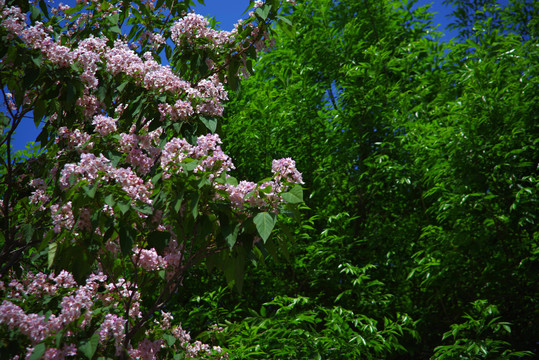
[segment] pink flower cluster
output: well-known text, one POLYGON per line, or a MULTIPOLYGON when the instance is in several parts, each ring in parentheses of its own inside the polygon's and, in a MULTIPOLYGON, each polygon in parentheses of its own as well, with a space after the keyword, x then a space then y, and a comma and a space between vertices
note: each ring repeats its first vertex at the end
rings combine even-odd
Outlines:
POLYGON ((296 165, 294 160, 290 158, 283 158, 279 160, 273 160, 272 165, 272 172, 274 176, 276 182, 281 183, 284 181, 290 183, 303 184, 302 176, 300 172, 296 169, 296 165))
POLYGON ((104 343, 110 338, 114 339, 115 346, 116 350, 116 356, 121 354, 122 347, 122 343, 125 337, 125 326, 126 320, 114 314, 106 314, 105 318, 101 325, 99 332, 99 339, 100 343, 104 343))
POLYGON ((12 7, 7 7, 3 8, 0 17, 3 20, 0 24, 3 27, 10 33, 10 36, 17 35, 21 34, 24 29, 25 29, 26 25, 25 20, 26 22, 26 15, 22 13, 20 8, 14 6, 12 7))
POLYGON ((100 115, 96 115, 93 120, 92 125, 96 126, 95 127, 95 131, 97 132, 102 136, 106 136, 116 131, 117 130, 117 126, 116 125, 117 119, 112 118, 108 116, 100 115))
POLYGON ((196 109, 197 113, 212 116, 222 116, 224 108, 222 104, 223 101, 228 100, 228 94, 221 82, 220 82, 217 74, 215 74, 208 79, 201 80, 198 84, 196 88, 200 93, 203 100, 205 101, 197 105, 196 109))
POLYGON ((157 359, 157 354, 160 350, 160 349, 165 347, 163 340, 159 340, 151 341, 148 339, 144 339, 138 343, 138 347, 135 349, 130 349, 128 352, 130 359, 141 360, 152 360, 157 359))
POLYGON ((228 359, 228 354, 222 352, 222 350, 219 346, 215 346, 211 347, 207 344, 205 344, 198 340, 193 343, 190 343, 191 338, 189 333, 182 328, 180 324, 172 329, 172 335, 178 339, 181 346, 185 352, 186 358, 199 358, 207 354, 223 354, 220 359, 228 359))
POLYGON ((126 161, 131 165, 142 175, 146 175, 151 169, 160 153, 160 149, 156 146, 159 144, 159 138, 163 131, 162 127, 150 132, 142 133, 148 129, 144 128, 138 134, 134 134, 136 128, 132 128, 129 134, 123 133, 120 134, 119 146, 119 150, 127 155, 126 161))
MULTIPOLYGON (((162 92, 166 91, 181 98, 175 100, 172 105, 167 103, 160 104, 159 109, 163 117, 170 116, 173 120, 185 118, 192 115, 196 105, 196 112, 203 115, 218 116, 222 115, 223 108, 221 102, 227 99, 227 94, 217 76, 201 81, 194 89, 190 84, 173 73, 170 67, 161 65, 155 61, 150 53, 145 53, 142 58, 130 48, 128 44, 121 40, 117 40, 112 48, 106 47, 106 39, 90 37, 81 41, 76 49, 72 50, 65 45, 61 45, 49 35, 50 29, 45 29, 42 23, 38 22, 32 27, 26 28, 25 17, 16 6, 3 9, 1 25, 32 48, 41 50, 46 58, 61 67, 65 67, 77 62, 82 68, 81 79, 85 85, 85 93, 83 98, 76 101, 84 110, 85 116, 90 117, 97 113, 98 107, 101 106, 95 97, 89 93, 89 90, 96 88, 98 84, 96 73, 100 64, 104 64, 105 68, 114 75, 122 73, 133 78, 146 89, 162 92)), ((172 27, 174 36, 188 28, 195 31, 195 23, 204 25, 204 36, 209 36, 219 44, 229 41, 229 32, 219 32, 207 27, 207 21, 200 15, 190 14, 185 19, 184 23, 186 27, 176 24, 172 27)), ((164 40, 157 37, 158 42, 164 40)))
POLYGON ((71 274, 63 269, 56 277, 52 274, 47 275, 43 273, 39 273, 35 275, 31 272, 26 273, 26 277, 22 282, 15 279, 11 280, 8 286, 12 288, 7 297, 16 298, 20 298, 21 294, 28 295, 34 295, 40 297, 44 295, 53 295, 61 288, 68 289, 78 286, 71 274))
POLYGON ((167 263, 165 259, 158 254, 154 248, 148 249, 139 249, 137 245, 132 249, 133 253, 132 258, 133 263, 137 264, 147 271, 153 271, 167 268, 167 263))
POLYGON ((84 94, 81 98, 77 99, 76 104, 82 108, 83 115, 89 120, 105 106, 99 101, 95 95, 88 94, 84 94))
POLYGON ((108 305, 112 304, 116 308, 118 305, 118 298, 122 301, 130 302, 129 315, 131 317, 136 317, 140 318, 142 314, 140 310, 140 294, 137 289, 137 285, 125 280, 124 278, 120 278, 116 283, 110 283, 105 285, 106 290, 105 295, 103 295, 101 299, 104 304, 108 305))
POLYGON ((166 274, 166 279, 170 281, 176 274, 181 265, 183 258, 182 249, 175 239, 171 239, 167 245, 164 251, 164 259, 168 266, 166 274))
POLYGON ((62 228, 72 230, 75 224, 75 222, 72 210, 72 202, 70 201, 65 204, 66 205, 61 206, 58 204, 51 205, 50 209, 53 222, 53 229, 55 233, 60 233, 62 230, 62 228))
POLYGON ((174 138, 167 143, 164 147, 161 156, 161 167, 164 173, 163 178, 168 179, 172 174, 176 174, 181 172, 184 160, 190 159, 195 160, 201 160, 193 172, 210 172, 210 180, 225 172, 235 168, 231 160, 222 150, 220 146, 221 140, 217 134, 208 134, 197 138, 197 145, 193 146, 184 139, 174 138))
POLYGON ((152 186, 151 182, 146 182, 133 171, 129 168, 116 168, 111 165, 109 160, 101 154, 98 158, 93 154, 82 153, 79 163, 74 163, 66 164, 61 172, 60 181, 61 188, 65 189, 70 186, 70 178, 76 181, 85 180, 90 184, 94 184, 98 179, 102 181, 114 180, 121 184, 122 188, 130 197, 133 202, 140 201, 147 204, 152 204, 152 200, 150 199, 152 186))
POLYGON ((184 42, 191 45, 196 44, 200 48, 210 48, 219 49, 225 44, 232 42, 235 32, 219 31, 212 29, 209 25, 209 21, 201 15, 190 13, 174 23, 170 30, 172 34, 171 37, 176 44, 181 46, 184 42))
POLYGON ((90 138, 90 135, 76 128, 73 132, 66 127, 59 127, 59 135, 57 139, 56 138, 56 143, 58 143, 63 139, 67 140, 68 149, 76 149, 80 152, 89 150, 93 148, 93 143, 89 142, 90 138))
MULTIPOLYGON (((63 271, 56 278, 53 274, 47 275, 40 272, 34 276, 31 272, 23 283, 13 279, 8 286, 12 289, 8 294, 8 298, 17 299, 22 299, 22 294, 26 297, 31 295, 39 297, 45 295, 55 295, 60 288, 69 289, 68 294, 62 298, 59 315, 52 314, 47 317, 33 313, 28 314, 19 306, 9 300, 4 300, 0 306, 0 324, 5 324, 11 329, 17 329, 29 338, 30 342, 34 345, 55 334, 61 329, 79 320, 84 308, 83 322, 79 325, 86 328, 92 315, 93 300, 96 296, 99 284, 105 281, 106 277, 102 275, 94 275, 88 278, 86 285, 78 287, 71 274, 63 271)), ((72 335, 68 332, 67 337, 72 335)))
POLYGON ((247 181, 240 181, 238 185, 234 185, 229 183, 223 184, 216 184, 216 188, 226 192, 233 206, 239 210, 247 206, 262 208, 269 206, 275 208, 283 201, 279 194, 288 190, 290 184, 303 184, 302 175, 296 168, 295 161, 290 158, 284 158, 279 160, 273 160, 272 167, 273 179, 259 185, 255 183, 247 181))
MULTIPOLYGON (((59 275, 27 272, 26 278, 20 281, 13 278, 6 288, 0 281, 0 290, 7 290, 7 299, 0 304, 0 326, 7 326, 10 330, 15 330, 28 337, 31 346, 27 347, 27 357, 31 354, 36 344, 45 341, 50 344, 43 355, 42 359, 63 359, 69 356, 77 356, 77 347, 73 344, 76 334, 71 331, 65 333, 60 343, 46 340, 53 338, 61 330, 77 324, 73 329, 86 329, 97 320, 98 328, 100 349, 105 349, 108 342, 113 341, 116 356, 120 355, 124 349, 126 319, 110 311, 102 319, 99 311, 95 311, 97 307, 110 305, 117 310, 120 303, 131 303, 129 317, 141 317, 140 306, 140 293, 134 289, 135 285, 121 278, 115 283, 106 283, 107 277, 102 274, 91 274, 83 286, 78 286, 70 273, 63 271, 59 275), (30 297, 41 298, 45 296, 62 296, 59 307, 59 314, 40 315, 35 313, 27 313, 17 303, 23 304, 30 297), (100 291, 99 287, 104 287, 106 291, 100 291)), ((162 312, 162 321, 155 324, 164 324, 159 330, 170 329, 172 335, 179 339, 180 349, 187 358, 195 358, 208 354, 222 354, 222 348, 212 347, 199 341, 191 342, 191 336, 179 326, 171 327, 172 314, 162 312)), ((166 346, 163 340, 142 339, 136 346, 128 344, 127 349, 130 359, 157 359, 158 352, 166 346)), ((222 359, 228 357, 224 353, 222 359)))
POLYGON ((42 211, 46 210, 45 204, 49 202, 51 198, 46 192, 46 187, 45 182, 41 179, 35 179, 30 182, 30 186, 34 187, 36 189, 30 197, 30 203, 35 205, 39 205, 38 209, 42 211))
POLYGON ((301 173, 296 168, 294 160, 287 158, 273 161, 272 170, 275 179, 259 185, 253 182, 241 181, 236 185, 228 183, 224 184, 213 181, 223 173, 235 168, 232 161, 220 148, 221 141, 218 135, 209 134, 198 138, 196 147, 190 144, 184 139, 174 138, 164 146, 161 156, 161 167, 164 173, 163 178, 168 179, 174 174, 180 173, 185 165, 192 160, 198 160, 199 163, 192 172, 210 172, 209 178, 216 189, 226 192, 230 201, 235 208, 241 209, 246 206, 263 208, 269 205, 275 207, 283 200, 278 194, 287 190, 289 184, 303 184, 301 173))

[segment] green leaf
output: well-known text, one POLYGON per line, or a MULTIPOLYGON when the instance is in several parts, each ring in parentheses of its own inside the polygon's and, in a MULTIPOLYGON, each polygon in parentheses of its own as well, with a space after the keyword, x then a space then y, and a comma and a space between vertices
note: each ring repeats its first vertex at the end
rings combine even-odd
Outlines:
POLYGON ((199 162, 195 160, 189 161, 185 160, 188 162, 183 162, 182 165, 181 164, 183 170, 188 171, 193 171, 199 164, 199 162))
POLYGON ((175 199, 174 205, 173 207, 176 213, 178 213, 180 210, 182 204, 183 198, 183 193, 179 195, 177 199, 175 199))
POLYGON ((225 240, 230 249, 234 246, 237 240, 238 234, 239 234, 240 224, 236 224, 235 226, 231 224, 228 224, 228 226, 224 226, 223 229, 223 234, 225 238, 225 240))
POLYGON ((34 230, 31 224, 23 224, 21 227, 23 240, 24 240, 26 244, 30 243, 31 242, 34 231, 34 230))
POLYGON ((266 242, 270 235, 276 222, 276 218, 274 214, 266 212, 263 212, 256 215, 253 219, 253 221, 259 234, 264 242, 266 242))
POLYGON ((116 25, 110 27, 110 31, 115 32, 113 33, 121 34, 121 29, 116 25))
POLYGON ((124 227, 126 226, 121 226, 119 231, 120 243, 121 250, 123 255, 128 255, 130 254, 132 250, 134 237, 132 232, 131 229, 124 227))
POLYGON ((47 18, 49 17, 47 6, 44 0, 40 0, 39 2, 39 6, 40 8, 47 18))
POLYGON ((97 182, 96 184, 90 185, 86 185, 82 186, 83 189, 87 196, 91 198, 92 199, 94 199, 98 186, 97 182))
POLYGON ((115 199, 114 201, 114 196, 111 194, 107 195, 104 200, 106 204, 110 206, 110 207, 114 207, 116 203, 115 199))
POLYGON ((160 179, 161 179, 163 173, 159 172, 161 173, 159 173, 152 177, 151 181, 154 186, 155 186, 160 179))
POLYGON ((41 358, 45 352, 46 348, 45 344, 43 343, 39 343, 39 344, 35 346, 30 357, 29 356, 29 360, 36 360, 41 359, 41 358))
POLYGON ((238 181, 235 177, 229 176, 231 177, 226 178, 226 184, 230 184, 231 185, 236 186, 238 185, 238 181))
POLYGON ((198 194, 197 192, 192 199, 191 201, 191 205, 193 218, 195 218, 196 219, 198 215, 198 204, 200 196, 199 192, 198 194))
POLYGON ((125 214, 131 207, 130 203, 129 203, 118 201, 116 204, 120 210, 122 214, 125 214))
POLYGON ((281 194, 282 198, 287 202, 291 204, 303 203, 303 191, 301 186, 300 185, 296 185, 291 189, 290 188, 289 192, 281 194))
POLYGON ((88 359, 92 359, 96 351, 97 347, 99 343, 99 332, 96 331, 92 336, 91 338, 84 342, 78 347, 81 351, 88 359))
POLYGON ((203 116, 200 116, 200 119, 203 124, 212 132, 210 133, 215 133, 215 132, 217 128, 217 119, 215 118, 207 118, 203 116))
POLYGON ((170 346, 174 345, 177 339, 173 336, 169 334, 163 334, 163 339, 167 342, 168 346, 170 346))
POLYGON ((153 210, 152 206, 145 204, 141 206, 133 206, 133 210, 134 209, 139 212, 146 215, 151 215, 153 214, 153 210))
POLYGON ((255 12, 261 19, 265 21, 266 20, 271 9, 271 5, 265 5, 264 7, 260 7, 255 10, 255 12))
POLYGON ((79 3, 79 4, 64 11, 64 12, 66 15, 70 15, 75 14, 75 13, 80 11, 84 6, 84 3, 79 3))
POLYGON ((48 255, 48 267, 51 268, 54 262, 56 256, 57 250, 57 243, 55 242, 49 244, 48 255))
POLYGON ((36 103, 33 110, 34 122, 35 126, 38 127, 45 114, 46 108, 45 103, 46 102, 40 99, 36 102, 36 103))
POLYGON ((278 19, 282 21, 291 26, 293 25, 291 21, 291 19, 290 21, 287 17, 281 16, 277 16, 278 19))
POLYGON ((129 80, 127 80, 125 81, 118 86, 116 87, 118 88, 116 88, 118 92, 122 92, 126 86, 127 84, 128 86, 129 80))

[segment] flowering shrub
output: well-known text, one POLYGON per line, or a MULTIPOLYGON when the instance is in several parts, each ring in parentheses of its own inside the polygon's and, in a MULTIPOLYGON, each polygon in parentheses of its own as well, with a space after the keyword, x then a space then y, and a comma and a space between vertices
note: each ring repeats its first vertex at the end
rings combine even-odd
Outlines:
POLYGON ((0 333, 5 340, 0 345, 0 351, 16 358, 114 357, 140 359, 192 357, 225 358, 222 350, 192 339, 164 308, 178 290, 191 267, 203 261, 224 271, 229 281, 239 285, 238 263, 263 252, 281 210, 293 211, 302 200, 302 178, 291 158, 274 160, 272 177, 258 183, 232 178, 233 161, 223 152, 217 130, 229 89, 238 87, 238 74, 247 74, 255 54, 269 44, 269 23, 280 12, 280 1, 256 2, 248 18, 239 22, 232 32, 214 30, 204 17, 188 12, 188 1, 134 2, 132 6, 117 2, 80 1, 73 8, 63 4, 54 8, 42 1, 26 7, 0 1, 0 69, 5 112, 1 114, 3 131, 0 142, 6 160, 3 166, 1 215, 2 231, 0 259, 0 333), (31 115, 42 130, 38 138, 43 150, 25 159, 12 155, 10 142, 19 124, 31 115), (170 64, 159 64, 164 56, 170 64))

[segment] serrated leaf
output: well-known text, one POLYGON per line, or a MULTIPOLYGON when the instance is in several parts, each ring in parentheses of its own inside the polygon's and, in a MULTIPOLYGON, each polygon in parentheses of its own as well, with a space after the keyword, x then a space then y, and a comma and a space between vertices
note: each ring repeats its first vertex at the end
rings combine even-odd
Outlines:
POLYGON ((256 215, 253 219, 253 221, 259 234, 264 242, 266 242, 270 235, 272 231, 275 224, 275 215, 267 212, 263 212, 256 215))

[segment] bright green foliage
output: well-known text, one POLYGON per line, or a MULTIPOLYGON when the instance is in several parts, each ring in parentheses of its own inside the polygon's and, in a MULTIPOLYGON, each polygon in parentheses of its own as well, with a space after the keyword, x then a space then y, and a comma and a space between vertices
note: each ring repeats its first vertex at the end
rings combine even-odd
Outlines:
MULTIPOLYGON (((535 351, 538 329, 538 301, 539 231, 537 213, 539 194, 538 170, 539 148, 539 81, 537 19, 530 15, 539 12, 537 2, 525 1, 494 7, 494 1, 451 1, 456 13, 454 28, 461 31, 460 42, 441 43, 425 7, 414 9, 414 1, 338 1, 320 0, 300 3, 290 17, 293 25, 280 24, 275 48, 263 56, 229 108, 223 129, 230 153, 242 163, 237 170, 244 176, 270 167, 270 159, 286 153, 296 159, 305 179, 307 216, 295 230, 297 241, 291 251, 292 285, 288 275, 272 272, 264 283, 287 283, 289 298, 309 298, 311 312, 318 306, 330 309, 339 293, 346 309, 376 320, 406 312, 416 322, 420 342, 406 336, 399 339, 410 358, 430 358, 450 324, 459 323, 469 303, 481 298, 498 307, 501 318, 512 323, 512 332, 504 335, 503 351, 514 348, 535 351), (342 283, 344 265, 367 270, 370 287, 342 283)), ((386 358, 397 356, 388 346, 386 358)))
POLYGON ((455 342, 450 345, 436 347, 434 356, 430 359, 436 360, 453 359, 511 359, 512 357, 531 355, 531 352, 514 352, 509 349, 510 344, 500 339, 506 334, 511 332, 510 324, 506 322, 500 321, 499 312, 496 306, 490 305, 484 300, 478 300, 472 303, 472 313, 464 316, 465 322, 451 325, 451 330, 447 332, 443 335, 443 339, 452 338, 455 342))

